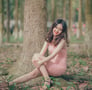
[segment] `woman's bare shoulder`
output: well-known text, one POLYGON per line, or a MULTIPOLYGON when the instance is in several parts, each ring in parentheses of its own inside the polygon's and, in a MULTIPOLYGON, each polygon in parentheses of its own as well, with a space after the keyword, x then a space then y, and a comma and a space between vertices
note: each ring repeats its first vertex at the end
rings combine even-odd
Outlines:
POLYGON ((66 48, 67 44, 66 46, 66 40, 65 39, 61 39, 60 44, 63 44, 63 48, 66 48))

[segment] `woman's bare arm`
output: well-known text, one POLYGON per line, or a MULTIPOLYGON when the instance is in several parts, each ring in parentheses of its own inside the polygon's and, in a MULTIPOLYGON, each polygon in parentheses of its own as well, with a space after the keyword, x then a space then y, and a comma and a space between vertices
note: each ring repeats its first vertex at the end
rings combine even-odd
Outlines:
POLYGON ((43 55, 45 54, 48 47, 48 43, 45 41, 43 46, 40 52, 41 53, 35 53, 32 58, 32 62, 35 63, 33 62, 37 62, 41 60, 44 60, 45 56, 43 55))
POLYGON ((62 49, 65 43, 65 40, 64 39, 60 41, 60 42, 52 54, 51 54, 47 57, 46 57, 44 61, 43 59, 41 63, 43 63, 50 60, 56 56, 58 52, 62 49))
POLYGON ((46 52, 48 47, 48 43, 45 41, 43 46, 40 52, 40 55, 43 55, 43 57, 46 52))

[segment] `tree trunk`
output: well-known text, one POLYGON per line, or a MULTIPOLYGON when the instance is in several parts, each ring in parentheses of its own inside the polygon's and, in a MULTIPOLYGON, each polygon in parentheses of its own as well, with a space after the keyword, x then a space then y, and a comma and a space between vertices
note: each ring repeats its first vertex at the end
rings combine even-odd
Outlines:
POLYGON ((52 22, 55 21, 56 17, 57 8, 56 5, 57 4, 56 0, 51 0, 51 20, 52 22))
POLYGON ((70 39, 72 31, 72 0, 69 0, 69 33, 68 31, 69 39, 70 39))
POLYGON ((63 0, 63 19, 66 20, 66 0, 63 0))
POLYGON ((56 19, 61 18, 61 0, 58 0, 58 3, 57 0, 54 2, 56 3, 55 8, 56 6, 56 19))
POLYGON ((56 8, 55 4, 55 0, 51 0, 51 21, 53 22, 55 19, 55 13, 56 15, 55 10, 55 6, 56 8))
POLYGON ((12 74, 16 76, 19 76, 24 74, 28 72, 31 72, 33 69, 34 68, 31 61, 33 55, 38 52, 39 53, 43 45, 44 37, 46 33, 46 28, 47 24, 46 26, 47 21, 46 4, 46 0, 25 0, 24 15, 24 36, 23 49, 20 60, 17 61, 13 67, 9 70, 10 72, 10 74, 12 74))
POLYGON ((2 0, 0 0, 0 47, 2 44, 2 0))
POLYGON ((24 24, 24 2, 25 1, 21 0, 21 4, 20 11, 20 27, 19 34, 19 38, 22 38, 23 36, 23 32, 24 26, 23 28, 24 24))
POLYGON ((78 35, 77 34, 77 39, 81 39, 80 38, 82 35, 82 0, 79 0, 79 7, 78 16, 79 14, 78 19, 78 23, 79 21, 77 33, 78 35))
POLYGON ((3 37, 5 32, 4 29, 4 0, 2 0, 2 39, 3 37))
POLYGON ((86 26, 85 39, 85 44, 86 42, 88 56, 92 55, 92 0, 86 0, 86 26))
POLYGON ((7 35, 6 39, 7 37, 7 42, 9 42, 10 36, 10 8, 9 3, 10 5, 10 0, 7 0, 7 32, 6 30, 7 34, 7 35))
POLYGON ((14 30, 13 35, 16 41, 16 39, 17 39, 19 35, 18 34, 18 0, 15 0, 15 5, 14 16, 15 22, 15 26, 14 30))

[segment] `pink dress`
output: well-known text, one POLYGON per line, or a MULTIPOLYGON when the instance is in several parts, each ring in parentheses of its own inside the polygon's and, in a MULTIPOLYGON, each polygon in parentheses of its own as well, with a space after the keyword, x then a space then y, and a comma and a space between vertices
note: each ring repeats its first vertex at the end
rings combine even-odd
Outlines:
MULTIPOLYGON (((67 57, 67 53, 66 46, 64 46, 58 53, 55 57, 46 63, 46 68, 49 74, 49 75, 54 76, 59 76, 65 73, 67 65, 66 63, 67 57)), ((52 45, 54 44, 49 44, 48 48, 49 54, 53 53, 55 49, 57 46, 52 45)))

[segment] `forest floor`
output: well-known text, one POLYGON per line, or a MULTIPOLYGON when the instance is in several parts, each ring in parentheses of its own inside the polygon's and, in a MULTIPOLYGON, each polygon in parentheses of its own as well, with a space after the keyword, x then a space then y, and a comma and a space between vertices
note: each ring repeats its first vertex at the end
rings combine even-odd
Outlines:
MULTIPOLYGON (((91 78, 87 78, 92 75, 92 57, 90 57, 90 58, 84 55, 79 55, 74 52, 70 51, 72 52, 68 51, 68 56, 67 65, 67 69, 66 74, 69 75, 75 75, 79 77, 77 80, 75 79, 68 81, 67 81, 69 86, 65 87, 66 86, 62 87, 64 89, 51 89, 54 90, 66 90, 65 88, 67 88, 67 90, 88 90, 92 90, 92 78, 90 79, 91 78), (71 86, 74 87, 75 87, 75 83, 77 84, 78 88, 79 89, 72 89, 71 86), (82 76, 84 80, 82 80, 78 79, 82 76), (86 89, 83 88, 86 87, 86 89)), ((22 46, 14 45, 16 46, 12 45, 5 45, 1 47, 0 50, 0 75, 4 75, 4 76, 8 74, 7 69, 11 67, 12 64, 18 60, 19 60, 22 49, 22 46)), ((33 90, 31 89, 20 89, 23 90, 33 90)), ((59 83, 55 83, 58 84, 59 86, 59 83)), ((0 89, 0 90, 4 90, 2 89, 0 89)), ((13 90, 12 88, 11 90, 13 90)), ((34 90, 36 90, 35 88, 34 90)))

